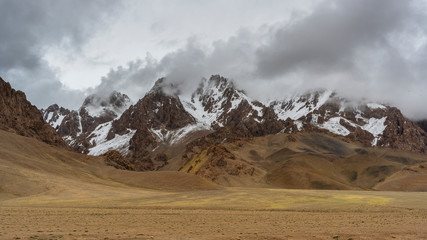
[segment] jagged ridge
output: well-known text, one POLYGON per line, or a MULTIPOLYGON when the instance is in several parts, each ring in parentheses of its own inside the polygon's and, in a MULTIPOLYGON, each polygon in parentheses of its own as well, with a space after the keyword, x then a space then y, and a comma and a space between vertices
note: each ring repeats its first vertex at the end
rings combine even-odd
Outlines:
POLYGON ((45 123, 39 110, 26 99, 26 95, 21 91, 17 91, 12 88, 11 85, 0 78, 0 129, 11 131, 23 136, 31 137, 56 146, 67 147, 65 143, 52 127, 45 123))
POLYGON ((90 95, 86 98, 78 111, 66 109, 55 104, 50 106, 45 110, 41 109, 45 121, 55 128, 64 140, 75 150, 82 153, 89 153, 89 149, 95 146, 100 140, 100 134, 102 134, 106 126, 111 125, 112 121, 120 116, 131 104, 131 102, 128 96, 115 91, 106 96, 101 96, 94 94, 90 95))
MULTIPOLYGON (((70 143, 76 144, 79 151, 99 156, 109 150, 117 150, 126 156, 144 162, 153 167, 152 160, 156 158, 157 150, 163 146, 177 145, 191 133, 205 131, 200 138, 212 131, 217 133, 209 137, 209 141, 197 141, 210 144, 231 139, 264 136, 269 134, 286 133, 305 131, 324 132, 346 140, 359 142, 367 146, 389 147, 409 151, 425 153, 426 136, 424 131, 402 115, 398 109, 384 105, 374 103, 352 104, 332 91, 318 90, 280 100, 273 101, 263 104, 248 97, 244 91, 236 89, 232 82, 218 75, 214 75, 209 79, 203 79, 190 98, 181 98, 179 88, 160 78, 144 97, 121 114, 111 115, 104 119, 102 114, 90 114, 88 110, 102 108, 105 102, 96 96, 87 97, 79 113, 73 111, 64 117, 57 130, 70 143)), ((60 118, 53 114, 49 121, 56 127, 60 118)), ((44 114, 51 116, 49 111, 44 114)), ((113 97, 119 93, 112 93, 113 97)))

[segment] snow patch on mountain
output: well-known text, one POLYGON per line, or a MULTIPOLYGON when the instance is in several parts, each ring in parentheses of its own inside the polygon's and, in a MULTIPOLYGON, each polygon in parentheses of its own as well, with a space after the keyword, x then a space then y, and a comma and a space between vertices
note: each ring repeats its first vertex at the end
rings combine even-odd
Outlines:
POLYGON ((330 118, 328 121, 323 123, 323 124, 317 126, 319 127, 337 135, 346 136, 350 134, 350 131, 346 128, 340 124, 341 117, 333 117, 335 118, 330 118))
POLYGON ((79 128, 79 133, 78 131, 77 136, 80 136, 83 132, 82 122, 82 118, 79 114, 78 116, 79 128))
POLYGON ((228 111, 227 113, 231 113, 230 112, 238 107, 242 101, 242 97, 241 99, 239 95, 239 98, 233 97, 231 102, 231 106, 228 111))
POLYGON ((365 123, 364 125, 358 125, 344 118, 340 117, 333 117, 327 121, 322 124, 317 124, 312 120, 312 124, 320 128, 328 130, 328 131, 337 135, 346 136, 350 134, 350 131, 345 127, 341 125, 340 121, 344 121, 350 125, 354 127, 359 127, 364 130, 372 134, 374 138, 372 142, 372 146, 376 146, 378 141, 381 137, 383 133, 387 126, 385 125, 386 117, 381 118, 379 119, 375 118, 363 119, 365 123))
POLYGON ((61 138, 68 144, 69 145, 70 145, 74 144, 75 140, 72 136, 65 136, 61 138))
MULTIPOLYGON (((224 112, 225 103, 226 99, 224 97, 224 90, 229 86, 218 86, 219 82, 203 79, 201 85, 193 96, 191 96, 191 99, 187 99, 186 104, 184 104, 185 110, 195 117, 197 122, 201 123, 209 129, 210 129, 213 123, 218 123, 222 128, 222 124, 217 121, 224 112), (207 104, 213 105, 208 108, 207 104)), ((234 104, 240 103, 241 99, 234 99, 234 104)))
POLYGON ((378 141, 383 133, 387 126, 385 125, 386 117, 384 117, 380 119, 372 118, 368 119, 368 121, 366 125, 362 126, 362 130, 363 129, 371 133, 374 137, 374 138, 371 144, 372 146, 376 146, 378 141))
POLYGON ((51 121, 54 114, 54 112, 46 112, 45 117, 44 115, 44 119, 48 122, 50 122, 51 121))
POLYGON ((103 154, 110 150, 116 150, 125 156, 129 153, 129 147, 130 141, 137 130, 128 129, 128 134, 120 135, 116 134, 114 138, 110 140, 105 140, 109 130, 108 124, 109 124, 111 128, 111 123, 104 125, 104 129, 100 128, 98 129, 97 133, 94 133, 96 136, 94 140, 98 140, 97 145, 89 149, 88 155, 98 156, 103 154))
POLYGON ((59 115, 56 121, 55 122, 51 122, 50 124, 53 128, 57 129, 55 128, 59 127, 65 117, 64 115, 59 115))
POLYGON ((184 138, 189 134, 193 132, 206 129, 206 125, 202 124, 198 123, 200 124, 192 124, 176 130, 171 130, 167 131, 160 129, 150 129, 151 133, 152 132, 159 142, 171 145, 177 143, 184 138))
POLYGON ((381 134, 382 134, 386 127, 385 123, 386 119, 386 117, 384 117, 380 119, 372 118, 368 119, 368 120, 366 125, 362 126, 362 130, 363 129, 371 133, 372 135, 377 136, 381 134))
POLYGON ((293 120, 297 120, 302 117, 307 115, 315 110, 317 110, 327 102, 331 97, 334 91, 326 90, 324 91, 318 91, 302 96, 294 96, 286 99, 282 101, 273 101, 269 104, 273 109, 277 115, 279 119, 283 120, 287 120, 289 118, 293 120))
POLYGON ((65 110, 67 109, 60 108, 56 104, 52 105, 48 108, 46 110, 42 109, 41 111, 43 116, 44 121, 50 125, 55 129, 57 129, 61 124, 63 120, 66 116, 69 111, 65 110))
POLYGON ((90 139, 92 143, 94 143, 97 145, 103 142, 105 142, 105 140, 107 137, 112 125, 112 122, 113 121, 102 124, 100 124, 89 136, 90 139))
POLYGON ((302 131, 303 129, 303 123, 300 121, 295 121, 294 123, 297 127, 298 131, 302 131))
POLYGON ((52 112, 49 112, 45 114, 47 114, 48 115, 44 117, 45 121, 45 122, 49 123, 52 127, 56 129, 62 122, 65 117, 65 115, 60 115, 62 114, 52 112), (56 116, 56 120, 55 118, 56 116))
POLYGON ((218 117, 224 112, 219 109, 218 109, 213 112, 211 112, 205 111, 203 106, 201 102, 200 101, 196 101, 192 102, 187 100, 183 100, 183 105, 185 110, 193 116, 199 124, 200 124, 206 129, 210 129, 212 125, 212 124, 216 122, 218 117))
MULTIPOLYGON (((215 76, 208 80, 203 79, 197 91, 190 97, 182 97, 184 108, 195 118, 198 123, 203 125, 205 129, 210 129, 214 123, 223 128, 223 121, 226 115, 238 108, 243 102, 247 102, 251 106, 252 110, 248 115, 248 117, 253 116, 262 117, 263 109, 262 107, 255 105, 253 99, 249 98, 243 91, 236 90, 232 82, 218 76, 215 76)), ((255 120, 259 121, 261 120, 255 119, 255 120)))
POLYGON ((386 117, 380 118, 381 119, 375 118, 371 118, 367 119, 362 117, 359 112, 357 119, 363 119, 364 125, 359 125, 342 117, 335 117, 331 118, 327 121, 322 124, 317 124, 318 115, 313 114, 312 123, 313 125, 326 130, 337 135, 346 136, 350 134, 350 131, 339 122, 344 121, 353 127, 359 127, 364 130, 370 132, 374 137, 374 139, 371 146, 376 146, 377 141, 380 139, 383 133, 387 126, 385 125, 386 117))

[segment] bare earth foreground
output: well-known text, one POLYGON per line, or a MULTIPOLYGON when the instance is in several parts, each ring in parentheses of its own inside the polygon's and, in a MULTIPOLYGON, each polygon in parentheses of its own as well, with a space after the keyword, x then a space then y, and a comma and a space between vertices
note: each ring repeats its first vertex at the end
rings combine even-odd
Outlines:
POLYGON ((368 239, 427 239, 427 210, 425 204, 427 198, 424 193, 409 193, 383 192, 385 193, 322 191, 297 191, 258 189, 227 189, 219 190, 175 193, 149 192, 142 190, 133 190, 135 197, 121 199, 117 197, 110 199, 98 198, 67 201, 61 200, 44 201, 37 198, 2 202, 0 209, 1 224, 0 229, 1 239, 156 239, 368 239))
POLYGON ((259 188, 223 188, 190 174, 171 172, 152 172, 142 173, 122 171, 105 166, 101 159, 72 153, 46 145, 35 140, 0 131, 0 239, 427 239, 427 193, 417 192, 294 190, 259 188))

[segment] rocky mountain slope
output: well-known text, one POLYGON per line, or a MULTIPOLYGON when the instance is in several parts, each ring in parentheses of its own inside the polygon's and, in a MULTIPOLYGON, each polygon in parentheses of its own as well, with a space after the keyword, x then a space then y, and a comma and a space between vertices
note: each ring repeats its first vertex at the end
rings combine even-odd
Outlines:
POLYGON ((252 138, 244 138, 230 142, 219 143, 205 148, 197 154, 193 154, 178 171, 181 171, 198 175, 224 186, 240 186, 247 187, 271 185, 284 188, 313 189, 362 189, 420 191, 427 191, 427 155, 383 148, 364 147, 357 143, 349 143, 324 133, 300 132, 289 134, 278 134, 252 138))
POLYGON ((332 91, 320 90, 265 103, 254 100, 247 96, 244 91, 236 89, 232 81, 214 74, 210 79, 203 79, 194 93, 190 96, 181 96, 178 88, 164 79, 159 79, 148 93, 133 106, 127 96, 116 92, 105 98, 94 95, 87 98, 79 111, 70 111, 54 105, 43 111, 44 117, 75 150, 92 155, 101 155, 110 150, 116 150, 129 159, 133 167, 140 170, 171 169, 181 169, 186 163, 206 150, 220 144, 249 138, 266 136, 272 134, 294 134, 299 132, 316 133, 324 133, 347 142, 356 142, 367 147, 384 147, 426 154, 426 134, 421 128, 405 117, 396 108, 376 103, 363 103, 353 104, 332 91))
POLYGON ((106 96, 91 95, 87 97, 78 111, 66 109, 55 104, 50 106, 46 109, 41 110, 44 120, 57 130, 67 144, 77 151, 83 153, 89 153, 89 148, 93 147, 98 141, 99 130, 104 126, 110 124, 113 120, 121 115, 131 104, 130 98, 126 95, 113 91, 112 93, 106 96))
POLYGON ((389 147, 402 150, 425 153, 427 151, 426 147, 426 133, 419 127, 411 121, 403 116, 401 112, 396 108, 376 103, 351 103, 345 99, 341 98, 331 91, 317 91, 286 99, 282 101, 273 101, 268 104, 274 109, 280 119, 292 119, 297 126, 299 131, 313 131, 324 130, 337 136, 342 136, 349 140, 361 142, 366 146, 381 147, 389 147))
POLYGON ((68 147, 65 143, 52 127, 45 123, 41 115, 39 110, 26 99, 26 95, 21 91, 17 91, 12 88, 11 85, 0 78, 0 129, 16 133, 23 136, 35 138, 49 144, 64 147, 68 147))
POLYGON ((419 120, 415 122, 418 126, 426 132, 427 132, 427 119, 423 119, 425 120, 419 120))
POLYGON ((197 122, 209 129, 217 130, 224 127, 232 128, 242 136, 260 136, 280 132, 284 127, 284 121, 279 120, 272 110, 259 102, 251 99, 242 91, 235 88, 233 83, 222 77, 218 76, 212 76, 209 80, 203 79, 196 91, 191 95, 191 99, 184 101, 184 106, 189 113, 197 119, 197 122))

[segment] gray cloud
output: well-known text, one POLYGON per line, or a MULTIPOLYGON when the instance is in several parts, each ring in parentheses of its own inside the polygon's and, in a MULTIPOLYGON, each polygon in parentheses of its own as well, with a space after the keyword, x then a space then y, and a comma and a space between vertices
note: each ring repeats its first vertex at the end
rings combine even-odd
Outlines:
POLYGON ((137 100, 143 97, 146 92, 151 88, 156 80, 162 77, 166 77, 171 82, 177 85, 182 89, 195 89, 194 84, 198 84, 198 80, 206 74, 206 54, 193 40, 189 40, 188 45, 184 48, 168 54, 158 61, 149 54, 142 60, 138 60, 130 62, 125 66, 121 66, 115 69, 111 69, 107 76, 103 77, 100 85, 90 91, 104 95, 110 93, 112 88, 123 92, 129 95, 133 100, 137 100))
MULTIPOLYGON (((400 107, 404 113, 413 118, 427 117, 427 111, 422 106, 422 102, 426 101, 427 97, 423 92, 427 85, 422 76, 426 72, 420 63, 426 54, 425 49, 410 49, 418 40, 417 34, 425 35, 427 17, 424 9, 418 8, 420 1, 380 0, 376 1, 362 0, 352 1, 324 1, 308 16, 287 27, 280 27, 272 33, 268 42, 257 50, 257 68, 255 72, 262 79, 280 79, 284 82, 293 83, 294 88, 302 90, 312 87, 323 87, 335 89, 343 95, 355 99, 366 98, 391 104, 400 107)), ((423 40, 422 45, 427 45, 423 40)))
MULTIPOLYGON (((427 73, 427 28, 426 5, 423 1, 379 0, 330 0, 316 1, 316 5, 307 5, 304 11, 289 13, 279 22, 262 25, 256 30, 253 25, 242 29, 227 39, 213 40, 207 45, 203 35, 190 37, 184 47, 170 52, 157 60, 147 53, 145 58, 112 69, 101 80, 101 84, 85 92, 67 89, 59 80, 59 72, 42 59, 47 47, 58 46, 71 49, 76 54, 80 54, 85 43, 98 31, 103 29, 116 16, 117 1, 28 1, 0 1, 0 75, 12 82, 13 86, 26 92, 31 100, 40 107, 55 102, 68 107, 77 107, 86 93, 97 92, 103 94, 116 90, 126 93, 134 100, 140 99, 158 78, 165 77, 180 87, 184 94, 193 92, 201 78, 217 73, 234 80, 238 88, 246 90, 255 99, 282 98, 294 93, 317 88, 328 88, 337 90, 341 95, 355 100, 365 98, 390 104, 399 107, 408 116, 414 118, 427 117, 427 110, 424 106, 427 96, 424 92, 427 87, 425 77, 427 73)), ((181 45, 180 41, 184 36, 166 36, 174 27, 172 22, 160 19, 151 21, 148 26, 152 34, 160 37, 155 39, 164 48, 181 45)), ((194 27, 208 23, 212 25, 212 20, 194 19, 194 27)), ((213 7, 212 3, 204 4, 197 2, 197 10, 204 11, 203 7, 213 7)), ((226 12, 235 13, 231 8, 238 8, 244 2, 237 2, 226 12)), ((214 26, 205 26, 219 32, 226 25, 220 24, 218 29, 214 26)), ((253 9, 242 17, 252 17, 257 11, 253 9)), ((280 8, 285 10, 286 4, 279 3, 275 9, 280 8)), ((175 13, 175 7, 167 9, 171 14, 175 13)), ((135 7, 143 4, 130 4, 125 6, 135 7)), ((234 14, 229 14, 228 21, 232 21, 234 14)), ((268 10, 264 4, 255 6, 268 10)), ((175 16, 189 15, 180 13, 175 16)), ((126 23, 133 22, 129 18, 126 23)), ((279 19, 277 13, 274 19, 279 19)))
POLYGON ((18 0, 14 1, 0 0, 0 74, 5 80, 10 81, 13 87, 23 90, 31 101, 39 106, 45 106, 50 103, 57 102, 66 106, 75 106, 76 98, 82 98, 82 91, 67 89, 58 79, 58 74, 56 70, 51 68, 43 58, 47 47, 58 46, 71 49, 78 54, 83 44, 92 36, 93 32, 102 27, 102 22, 107 19, 108 15, 113 13, 117 6, 116 1, 79 1, 65 0, 61 1, 49 0, 32 1, 28 0, 18 0))
POLYGON ((142 97, 152 86, 155 80, 161 77, 166 77, 167 81, 172 82, 180 88, 182 94, 191 94, 197 87, 202 77, 208 77, 214 74, 219 74, 226 76, 235 80, 243 86, 246 80, 252 81, 251 75, 253 74, 255 52, 257 40, 260 36, 257 34, 242 30, 234 36, 225 41, 221 40, 216 41, 210 46, 205 46, 199 43, 196 38, 190 38, 185 47, 165 55, 163 58, 158 61, 154 59, 149 55, 144 59, 128 63, 126 66, 111 70, 102 80, 101 84, 91 91, 106 94, 112 89, 116 89, 129 95, 132 99, 136 100, 142 97))
POLYGON ((137 100, 143 97, 143 96, 152 86, 155 80, 163 76, 163 67, 151 55, 147 54, 146 58, 142 60, 131 61, 125 66, 120 66, 114 69, 111 69, 107 75, 103 77, 100 84, 96 87, 89 90, 90 92, 102 95, 109 95, 113 89, 127 94, 133 100, 137 100))
MULTIPOLYGON (((220 40, 207 47, 197 43, 197 38, 190 39, 186 47, 178 50, 167 55, 159 61, 150 60, 147 65, 141 64, 136 68, 129 68, 133 73, 130 81, 110 73, 104 80, 101 88, 106 88, 108 82, 116 82, 114 86, 127 85, 143 80, 145 92, 155 77, 166 76, 168 80, 182 86, 182 90, 193 91, 201 77, 208 77, 212 74, 221 74, 234 80, 238 87, 245 89, 252 96, 259 99, 272 98, 283 98, 291 94, 316 88, 329 88, 334 89, 344 96, 355 100, 363 98, 374 101, 379 101, 399 107, 408 116, 414 118, 427 117, 427 110, 423 105, 427 100, 427 96, 424 92, 427 87, 427 83, 424 78, 426 72, 427 46, 425 42, 427 17, 420 1, 380 0, 376 1, 364 0, 349 0, 345 1, 331 0, 320 2, 311 12, 286 22, 263 26, 257 31, 242 30, 227 40, 220 40)), ((142 97, 143 91, 132 95, 142 97)))
POLYGON ((407 1, 387 0, 370 1, 365 0, 349 1, 328 1, 321 3, 312 14, 288 27, 282 27, 273 33, 270 41, 257 51, 258 71, 261 76, 268 78, 282 76, 287 73, 301 70, 321 73, 353 68, 354 55, 361 48, 381 48, 388 44, 388 34, 402 30, 406 23, 411 20, 413 12, 407 1))

